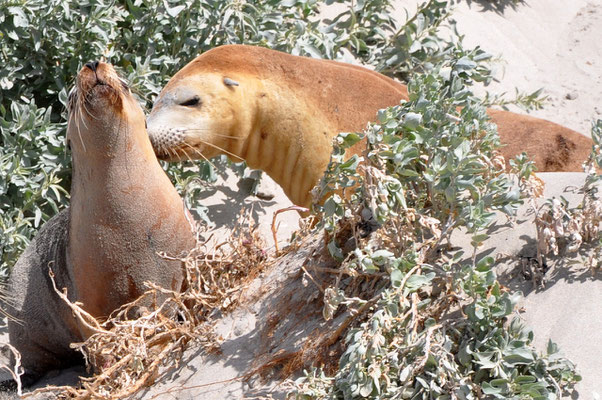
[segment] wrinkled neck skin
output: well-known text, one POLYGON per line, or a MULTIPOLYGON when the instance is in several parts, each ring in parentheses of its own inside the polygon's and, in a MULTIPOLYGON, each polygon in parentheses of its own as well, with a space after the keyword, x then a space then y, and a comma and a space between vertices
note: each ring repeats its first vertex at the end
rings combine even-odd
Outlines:
MULTIPOLYGON (((311 202, 310 191, 320 178, 328 163, 330 153, 323 150, 331 147, 332 136, 326 133, 336 129, 319 113, 310 113, 306 111, 310 106, 304 98, 296 96, 291 87, 269 80, 246 80, 244 91, 240 90, 240 96, 249 99, 254 99, 253 104, 247 104, 241 112, 253 115, 242 131, 245 139, 227 142, 226 150, 245 160, 252 169, 261 169, 280 185, 285 193, 294 204, 308 207, 311 202), (249 94, 249 82, 256 83, 249 94)), ((242 98, 240 104, 246 104, 242 98)), ((238 161, 234 157, 230 157, 233 161, 238 161)))
POLYGON ((158 163, 144 128, 144 118, 140 110, 135 112, 130 111, 115 115, 104 115, 95 119, 89 118, 76 129, 76 121, 70 121, 69 136, 73 154, 73 166, 69 255, 76 289, 76 298, 84 304, 84 309, 97 317, 105 317, 118 307, 136 298, 144 292, 144 281, 151 280, 170 289, 181 289, 182 273, 179 263, 167 262, 156 254, 162 251, 174 256, 193 247, 193 237, 185 212, 182 200, 158 163))
POLYGON ((255 74, 227 73, 215 73, 207 71, 170 82, 163 92, 148 118, 149 127, 158 127, 158 132, 163 131, 175 136, 184 135, 186 139, 180 150, 179 159, 195 158, 208 159, 224 153, 234 162, 246 161, 249 167, 263 170, 279 184, 292 202, 299 205, 310 205, 309 191, 319 179, 328 162, 330 151, 324 150, 331 147, 331 136, 325 132, 336 131, 320 112, 308 112, 311 106, 303 97, 295 95, 295 91, 284 82, 263 78, 255 74), (203 105, 197 109, 186 109, 177 105, 178 91, 182 91, 194 86, 201 94, 203 105), (240 87, 228 88, 222 84, 223 76, 231 76, 240 82, 240 87), (319 135, 312 135, 312 131, 317 131, 319 135), (320 167, 316 168, 316 161, 320 167))

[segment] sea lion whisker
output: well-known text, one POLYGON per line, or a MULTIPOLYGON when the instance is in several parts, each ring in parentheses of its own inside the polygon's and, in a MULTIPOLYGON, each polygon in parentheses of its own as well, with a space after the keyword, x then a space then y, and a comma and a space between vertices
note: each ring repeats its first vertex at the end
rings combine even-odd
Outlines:
POLYGON ((125 79, 120 76, 117 77, 119 78, 117 78, 120 84, 122 89, 129 93, 131 93, 131 91, 129 85, 125 79))
POLYGON ((184 143, 185 145, 189 147, 196 153, 213 167, 213 168, 217 169, 213 163, 204 155, 200 151, 189 144, 188 143, 184 143))
POLYGON ((214 148, 221 151, 225 154, 229 155, 238 159, 241 161, 245 161, 244 158, 241 157, 233 153, 228 151, 221 147, 212 143, 202 140, 200 140, 202 144, 204 144, 214 148))
MULTIPOLYGON (((90 112, 86 106, 87 103, 91 103, 91 98, 94 97, 92 92, 92 88, 86 92, 84 96, 84 100, 82 103, 85 110, 90 117, 94 119, 99 120, 99 118, 94 115, 90 112)), ((110 97, 110 101, 112 101, 112 104, 115 104, 116 97, 118 97, 114 92, 110 97)), ((103 82, 102 86, 108 86, 112 88, 114 87, 103 82)))
POLYGON ((68 112, 71 112, 73 109, 78 100, 78 93, 77 88, 78 87, 74 86, 69 90, 68 97, 66 107, 68 112))
POLYGON ((77 122, 78 130, 79 128, 79 124, 82 123, 87 130, 88 128, 88 127, 84 118, 83 119, 83 114, 82 107, 86 107, 84 105, 80 103, 77 108, 77 110, 79 113, 79 114, 75 116, 78 118, 77 122))
POLYGON ((138 86, 132 85, 128 87, 129 91, 134 97, 143 110, 146 115, 150 111, 148 108, 148 104, 151 103, 152 99, 150 95, 145 94, 138 86), (143 102, 142 104, 139 102, 143 102))
POLYGON ((77 128, 78 134, 83 150, 84 153, 86 153, 86 148, 81 131, 79 121, 78 119, 77 128))
MULTIPOLYGON (((228 135, 212 132, 211 135, 213 136, 226 138, 238 140, 244 140, 245 138, 237 136, 228 135)), ((186 128, 181 130, 183 131, 181 132, 209 132, 209 129, 199 128, 186 128)))
POLYGON ((188 153, 185 149, 181 149, 181 150, 184 154, 188 160, 189 161, 192 163, 193 163, 193 161, 189 154, 188 153))
POLYGON ((155 154, 157 155, 158 159, 161 159, 165 157, 163 156, 169 156, 169 151, 162 146, 160 147, 158 147, 154 148, 155 154))
POLYGON ((84 110, 92 119, 94 119, 98 120, 98 118, 93 115, 88 109, 86 105, 86 103, 89 103, 90 101, 90 93, 87 93, 85 96, 84 101, 81 102, 81 104, 84 110))
POLYGON ((81 133, 81 129, 80 122, 83 123, 86 130, 88 129, 83 118, 82 117, 82 113, 81 106, 76 107, 76 116, 75 114, 76 122, 76 126, 78 134, 83 150, 84 153, 86 153, 86 147, 81 133), (77 114, 79 111, 79 115, 77 114))
POLYGON ((80 122, 83 123, 84 126, 87 130, 88 128, 88 127, 83 116, 82 107, 86 107, 84 105, 80 103, 77 108, 77 112, 79 112, 79 115, 76 114, 77 120, 77 126, 79 130, 79 126, 80 122))
POLYGON ((168 156, 172 156, 177 159, 178 158, 179 158, 177 153, 175 149, 163 148, 163 149, 166 153, 168 156))
POLYGON ((175 159, 180 159, 180 157, 178 153, 174 148, 173 150, 172 148, 171 153, 175 159))

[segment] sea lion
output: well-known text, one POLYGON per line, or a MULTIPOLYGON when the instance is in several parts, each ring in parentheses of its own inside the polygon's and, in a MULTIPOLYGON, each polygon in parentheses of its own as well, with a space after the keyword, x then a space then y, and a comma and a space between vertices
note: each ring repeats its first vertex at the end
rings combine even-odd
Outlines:
POLYGON ((72 364, 82 358, 69 347, 70 343, 84 340, 89 334, 76 321, 70 310, 53 289, 49 268, 54 272, 57 288, 67 288, 69 300, 81 302, 84 309, 95 317, 104 318, 121 305, 136 299, 147 289, 142 282, 151 281, 169 289, 181 289, 184 273, 181 263, 164 259, 156 253, 161 251, 177 256, 193 247, 195 240, 182 200, 157 161, 145 128, 145 115, 125 83, 119 78, 110 64, 94 62, 86 64, 78 74, 75 90, 70 94, 67 139, 72 150, 73 168, 70 206, 45 224, 17 262, 10 277, 8 293, 10 301, 6 311, 13 317, 9 321, 10 342, 20 351, 25 372, 31 377, 36 377, 49 370, 72 364))
MULTIPOLYGON (((407 87, 383 75, 358 66, 332 61, 306 58, 258 47, 239 45, 226 45, 211 50, 197 57, 174 75, 159 95, 147 120, 150 138, 158 157, 171 161, 212 157, 219 154, 228 154, 232 160, 245 160, 250 167, 263 170, 279 184, 293 203, 307 207, 311 201, 310 191, 322 176, 330 158, 333 137, 340 132, 362 131, 375 117, 378 110, 408 99, 407 87)), ((591 151, 592 141, 576 132, 544 120, 503 111, 488 110, 493 122, 497 123, 501 142, 506 145, 500 150, 507 161, 526 150, 540 171, 579 171, 591 151)))

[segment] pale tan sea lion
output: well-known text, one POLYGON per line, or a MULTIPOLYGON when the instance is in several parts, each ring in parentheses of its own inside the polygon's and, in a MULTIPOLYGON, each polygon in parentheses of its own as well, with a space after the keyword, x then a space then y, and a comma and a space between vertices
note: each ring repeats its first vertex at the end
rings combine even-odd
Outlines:
MULTIPOLYGON (((259 47, 239 45, 228 45, 213 49, 199 56, 174 75, 160 94, 147 120, 149 135, 159 158, 170 160, 210 158, 219 154, 227 154, 234 160, 244 159, 251 168, 264 170, 280 185, 293 203, 307 207, 311 201, 310 190, 319 180, 327 166, 332 148, 332 138, 340 132, 362 131, 375 118, 378 110, 408 99, 407 87, 385 76, 358 66, 331 61, 300 57, 259 47)), ((492 120, 497 123, 501 141, 505 146, 501 151, 507 161, 526 150, 540 171, 580 171, 582 162, 588 157, 592 144, 590 139, 574 131, 544 120, 503 111, 488 110, 492 120)))
POLYGON ((151 281, 167 288, 180 289, 183 281, 183 267, 179 262, 167 261, 156 253, 162 251, 175 256, 192 248, 195 240, 181 199, 156 159, 146 131, 144 114, 126 85, 119 79, 111 65, 103 63, 88 63, 78 74, 76 87, 70 99, 67 137, 73 153, 73 170, 70 207, 46 223, 16 264, 10 278, 9 294, 11 301, 7 311, 16 319, 9 322, 10 342, 21 352, 26 374, 37 376, 48 370, 71 364, 79 357, 68 347, 71 342, 83 340, 87 336, 54 290, 48 273, 49 267, 55 272, 57 288, 67 288, 69 298, 83 303, 83 308, 96 317, 103 318, 122 305, 139 297, 146 289, 142 282, 151 281))

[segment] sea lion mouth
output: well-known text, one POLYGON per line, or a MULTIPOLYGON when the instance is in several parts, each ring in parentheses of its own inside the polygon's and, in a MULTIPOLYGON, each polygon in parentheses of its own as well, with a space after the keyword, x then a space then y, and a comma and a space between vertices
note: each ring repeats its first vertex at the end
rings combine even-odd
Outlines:
POLYGON ((168 151, 164 149, 155 149, 155 154, 157 158, 163 161, 171 162, 187 160, 191 159, 189 154, 185 151, 183 147, 179 147, 175 148, 172 148, 168 151))
POLYGON ((88 113, 91 107, 102 98, 106 98, 111 105, 117 106, 121 106, 121 96, 130 94, 131 93, 128 85, 117 73, 111 65, 103 62, 93 62, 85 64, 79 72, 76 79, 76 83, 69 94, 67 107, 69 112, 73 111, 77 108, 85 108, 88 113))

